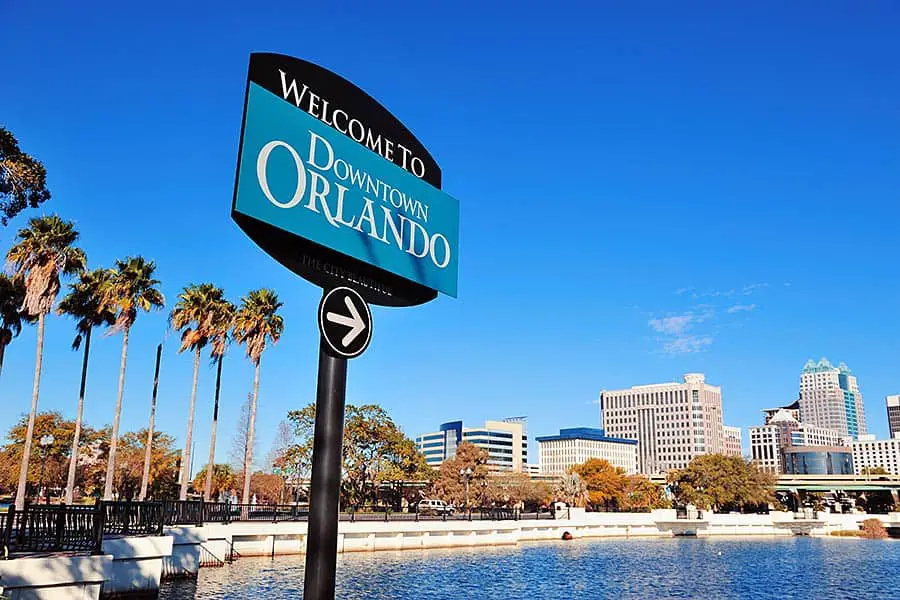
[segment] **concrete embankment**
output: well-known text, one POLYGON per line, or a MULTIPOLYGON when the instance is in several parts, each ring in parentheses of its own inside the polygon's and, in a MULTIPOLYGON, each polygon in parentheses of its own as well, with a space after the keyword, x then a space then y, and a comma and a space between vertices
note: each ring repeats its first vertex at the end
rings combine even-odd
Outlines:
MULTIPOLYGON (((345 552, 509 545, 524 541, 559 540, 567 532, 574 538, 627 537, 668 537, 683 535, 702 537, 723 536, 765 536, 828 535, 835 530, 855 530, 868 515, 859 513, 842 515, 821 513, 811 518, 797 518, 791 513, 772 513, 768 515, 717 514, 705 513, 702 519, 678 519, 674 510, 658 510, 647 513, 587 513, 576 510, 570 519, 561 520, 483 521, 454 521, 342 522, 339 528, 338 551, 345 552)), ((303 553, 306 545, 307 525, 301 522, 266 523, 256 522, 243 522, 226 525, 209 525, 202 528, 207 541, 203 545, 209 553, 224 560, 232 549, 235 556, 252 556, 303 553)), ((900 513, 881 517, 885 522, 900 521, 900 513)))

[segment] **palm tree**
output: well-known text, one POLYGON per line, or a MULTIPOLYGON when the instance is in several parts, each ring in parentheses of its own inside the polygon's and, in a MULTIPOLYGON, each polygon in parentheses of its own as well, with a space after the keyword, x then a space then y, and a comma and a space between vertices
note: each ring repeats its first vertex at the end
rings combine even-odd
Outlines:
POLYGON ((84 341, 82 371, 75 427, 69 464, 65 498, 65 504, 72 504, 85 394, 87 372, 92 332, 95 327, 114 325, 116 314, 104 301, 103 294, 112 276, 110 269, 98 269, 84 272, 78 281, 69 285, 70 293, 61 300, 57 310, 58 314, 68 315, 76 319, 76 336, 72 344, 72 349, 77 351, 84 341))
POLYGON ((0 273, 0 371, 2 371, 5 350, 12 340, 21 333, 23 321, 30 322, 34 320, 21 311, 25 295, 25 290, 23 282, 0 273))
POLYGON ((190 480, 188 469, 183 466, 190 465, 193 423, 201 350, 209 341, 213 321, 216 317, 219 307, 225 300, 223 290, 210 283, 188 285, 179 296, 170 318, 172 326, 175 330, 182 330, 181 346, 178 351, 192 350, 194 354, 194 366, 185 445, 182 451, 182 471, 179 498, 185 501, 190 480))
POLYGON ((139 311, 148 312, 153 309, 161 309, 164 305, 164 297, 157 287, 161 282, 153 278, 156 267, 155 262, 146 260, 140 256, 115 261, 117 265, 105 287, 104 299, 116 312, 116 320, 111 331, 122 331, 123 339, 116 406, 110 442, 103 497, 106 500, 112 499, 118 432, 121 413, 129 335, 139 311))
POLYGON ((250 481, 253 443, 259 386, 260 360, 269 339, 273 345, 279 340, 284 327, 283 318, 276 313, 282 305, 274 291, 267 289, 251 291, 244 299, 235 315, 233 334, 236 342, 246 345, 246 353, 255 367, 255 371, 246 449, 243 467, 243 489, 242 502, 247 503, 250 492, 250 481))
POLYGON ((209 338, 211 345, 211 358, 216 364, 216 377, 213 418, 211 430, 210 449, 204 491, 204 499, 210 500, 211 496, 214 476, 214 465, 220 389, 223 360, 229 339, 229 335, 233 326, 236 307, 230 302, 224 300, 218 305, 210 324, 209 338))
POLYGON ((38 337, 31 409, 27 427, 16 497, 16 509, 24 508, 28 471, 35 417, 37 409, 41 371, 45 318, 51 309, 60 289, 60 275, 76 275, 85 269, 86 253, 73 245, 78 240, 79 234, 72 223, 53 215, 31 219, 28 227, 20 230, 17 235, 17 243, 8 250, 6 259, 14 274, 14 279, 24 281, 25 293, 21 307, 26 315, 38 318, 38 337))

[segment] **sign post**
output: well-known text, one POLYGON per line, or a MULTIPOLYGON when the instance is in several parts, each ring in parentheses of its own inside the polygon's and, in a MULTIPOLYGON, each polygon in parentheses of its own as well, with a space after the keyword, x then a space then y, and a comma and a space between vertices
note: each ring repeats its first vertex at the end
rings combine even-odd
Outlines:
POLYGON ((312 468, 310 491, 310 506, 304 590, 304 600, 334 599, 342 452, 342 443, 345 403, 347 359, 358 356, 364 352, 371 338, 371 316, 368 307, 360 295, 350 288, 338 287, 325 293, 319 306, 320 344, 312 468))
POLYGON ((347 361, 363 354, 372 338, 372 317, 369 304, 403 307, 428 303, 440 293, 457 296, 459 204, 441 189, 442 172, 427 150, 397 118, 362 90, 335 73, 301 59, 270 53, 253 53, 250 58, 231 217, 248 236, 281 264, 324 290, 318 313, 320 340, 304 600, 334 600, 347 361))
POLYGON ((330 600, 334 598, 338 533, 338 517, 341 479, 342 446, 347 368, 347 359, 333 356, 326 352, 324 339, 320 343, 312 469, 310 489, 308 531, 305 576, 304 581, 304 600, 330 600))

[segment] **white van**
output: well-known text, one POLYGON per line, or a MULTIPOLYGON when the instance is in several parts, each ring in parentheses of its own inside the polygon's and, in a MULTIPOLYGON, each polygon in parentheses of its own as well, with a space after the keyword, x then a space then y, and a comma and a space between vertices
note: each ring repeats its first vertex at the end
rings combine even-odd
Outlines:
POLYGON ((453 507, 440 500, 432 499, 423 499, 418 504, 417 510, 421 514, 435 514, 439 515, 448 514, 448 515, 453 513, 453 507))

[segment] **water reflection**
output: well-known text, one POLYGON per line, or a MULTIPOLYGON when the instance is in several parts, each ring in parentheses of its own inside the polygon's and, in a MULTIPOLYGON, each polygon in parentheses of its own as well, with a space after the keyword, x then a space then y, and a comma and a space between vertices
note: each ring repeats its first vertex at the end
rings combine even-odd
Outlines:
MULTIPOLYGON (((767 540, 635 539, 584 540, 525 544, 513 547, 365 553, 339 555, 337 597, 343 600, 418 600, 459 599, 498 600, 527 598, 531 600, 693 598, 714 599, 887 598, 900 594, 900 578, 896 577, 896 565, 900 563, 900 542, 847 539, 788 538, 767 540)), ((302 598, 303 556, 267 558, 244 558, 220 569, 204 569, 197 580, 168 583, 160 596, 167 600, 261 598, 271 600, 302 598)))

